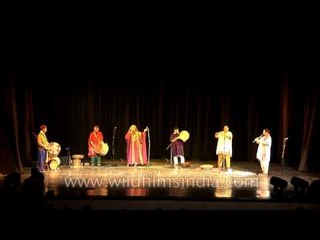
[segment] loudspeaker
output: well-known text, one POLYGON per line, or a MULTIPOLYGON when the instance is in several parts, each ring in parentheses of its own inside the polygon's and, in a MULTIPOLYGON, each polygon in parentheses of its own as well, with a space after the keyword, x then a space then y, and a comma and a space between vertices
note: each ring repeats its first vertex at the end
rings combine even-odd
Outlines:
POLYGON ((288 184, 289 183, 285 180, 281 178, 272 176, 270 180, 270 184, 274 186, 274 192, 277 194, 282 194, 284 193, 284 189, 287 188, 288 184))
POLYGON ((306 191, 309 185, 308 181, 305 180, 298 177, 292 177, 290 182, 294 187, 294 192, 298 195, 303 195, 306 191))

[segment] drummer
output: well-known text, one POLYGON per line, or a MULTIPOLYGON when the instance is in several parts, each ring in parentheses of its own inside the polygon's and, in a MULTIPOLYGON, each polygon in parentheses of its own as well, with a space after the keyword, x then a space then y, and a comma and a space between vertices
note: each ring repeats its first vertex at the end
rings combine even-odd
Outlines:
POLYGON ((43 124, 43 125, 40 126, 40 131, 38 135, 37 136, 38 154, 37 155, 38 159, 37 162, 37 167, 40 172, 47 170, 46 168, 46 164, 48 156, 48 151, 50 147, 48 140, 46 136, 47 128, 47 126, 43 124))
POLYGON ((88 141, 88 156, 90 157, 91 161, 91 166, 101 166, 101 156, 97 153, 96 153, 95 149, 98 144, 103 141, 104 138, 102 132, 99 131, 99 126, 95 125, 93 129, 93 132, 90 133, 88 141))
POLYGON ((174 165, 177 166, 179 163, 178 158, 180 158, 180 163, 182 166, 185 162, 184 153, 184 148, 182 139, 180 137, 179 127, 175 127, 170 137, 171 144, 171 148, 173 160, 174 165))

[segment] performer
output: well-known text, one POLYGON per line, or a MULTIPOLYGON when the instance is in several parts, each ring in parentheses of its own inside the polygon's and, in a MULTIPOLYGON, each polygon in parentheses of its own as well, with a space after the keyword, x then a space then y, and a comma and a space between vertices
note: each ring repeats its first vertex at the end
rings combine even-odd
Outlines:
POLYGON ((90 157, 91 161, 91 166, 96 166, 94 165, 101 166, 101 157, 95 150, 97 145, 101 143, 102 142, 104 138, 102 132, 99 131, 99 126, 94 126, 93 130, 94 131, 90 133, 88 141, 88 156, 90 157))
POLYGON ((174 165, 177 166, 179 163, 178 158, 180 158, 180 163, 182 166, 185 162, 184 153, 184 149, 183 142, 180 138, 180 134, 179 129, 178 127, 175 127, 170 137, 171 144, 171 148, 174 165))
POLYGON ((223 131, 222 131, 215 133, 215 138, 219 138, 218 139, 216 150, 216 155, 218 155, 218 168, 221 169, 225 159, 226 161, 226 166, 228 171, 231 171, 230 166, 230 160, 232 156, 232 142, 233 136, 232 132, 229 131, 229 128, 226 124, 223 128, 223 131))
POLYGON ((146 138, 146 134, 147 128, 145 128, 143 132, 139 132, 137 126, 135 125, 131 125, 125 136, 125 138, 127 145, 126 155, 127 157, 127 166, 147 165, 147 157, 146 138))
POLYGON ((45 125, 41 125, 39 134, 37 136, 38 154, 38 156, 37 167, 40 172, 47 170, 47 166, 46 165, 48 157, 48 152, 50 145, 47 139, 46 134, 47 130, 47 126, 45 125))
POLYGON ((266 127, 263 131, 262 135, 259 137, 255 138, 253 142, 256 142, 258 145, 257 154, 256 152, 256 157, 260 162, 260 166, 262 171, 263 172, 258 175, 262 175, 266 176, 268 175, 269 165, 271 153, 272 137, 271 139, 270 130, 267 128, 266 127))

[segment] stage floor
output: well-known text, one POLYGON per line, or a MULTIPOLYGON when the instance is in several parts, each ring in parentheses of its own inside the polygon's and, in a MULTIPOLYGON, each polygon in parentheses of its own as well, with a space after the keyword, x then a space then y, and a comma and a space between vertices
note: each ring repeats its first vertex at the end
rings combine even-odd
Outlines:
MULTIPOLYGON (((151 160, 149 166, 127 167, 126 162, 121 160, 103 160, 101 167, 90 167, 84 161, 83 166, 61 166, 55 171, 50 170, 45 172, 45 190, 52 199, 57 208, 68 205, 75 209, 80 209, 85 204, 97 209, 198 209, 272 209, 283 208, 275 196, 270 180, 272 176, 283 178, 289 183, 285 191, 288 197, 293 194, 293 187, 289 182, 293 176, 304 179, 310 183, 316 179, 320 179, 320 173, 302 173, 292 168, 283 167, 278 164, 271 163, 270 167, 269 176, 261 176, 256 173, 260 171, 259 162, 232 162, 232 172, 222 171, 216 168, 216 161, 190 161, 191 166, 175 168, 165 160, 151 160)), ((30 168, 26 168, 22 176, 22 181, 30 175, 30 168)), ((293 204, 290 208, 294 209, 300 206, 301 202, 293 204)), ((308 208, 319 208, 313 202, 308 208)))

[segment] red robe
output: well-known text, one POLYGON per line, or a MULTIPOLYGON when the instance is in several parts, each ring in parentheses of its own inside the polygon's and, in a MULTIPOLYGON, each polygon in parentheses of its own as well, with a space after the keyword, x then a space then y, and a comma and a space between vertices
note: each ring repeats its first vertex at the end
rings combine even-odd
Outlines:
POLYGON ((125 137, 127 144, 127 155, 126 153, 127 159, 127 164, 129 165, 133 165, 134 163, 142 165, 146 165, 147 163, 147 159, 146 138, 146 132, 138 132, 138 131, 134 134, 130 133, 132 132, 127 132, 125 136, 125 137))
POLYGON ((101 133, 100 131, 95 134, 95 132, 91 132, 88 140, 88 155, 89 157, 94 156, 96 156, 95 150, 95 146, 100 142, 103 141, 103 136, 102 131, 101 133))

